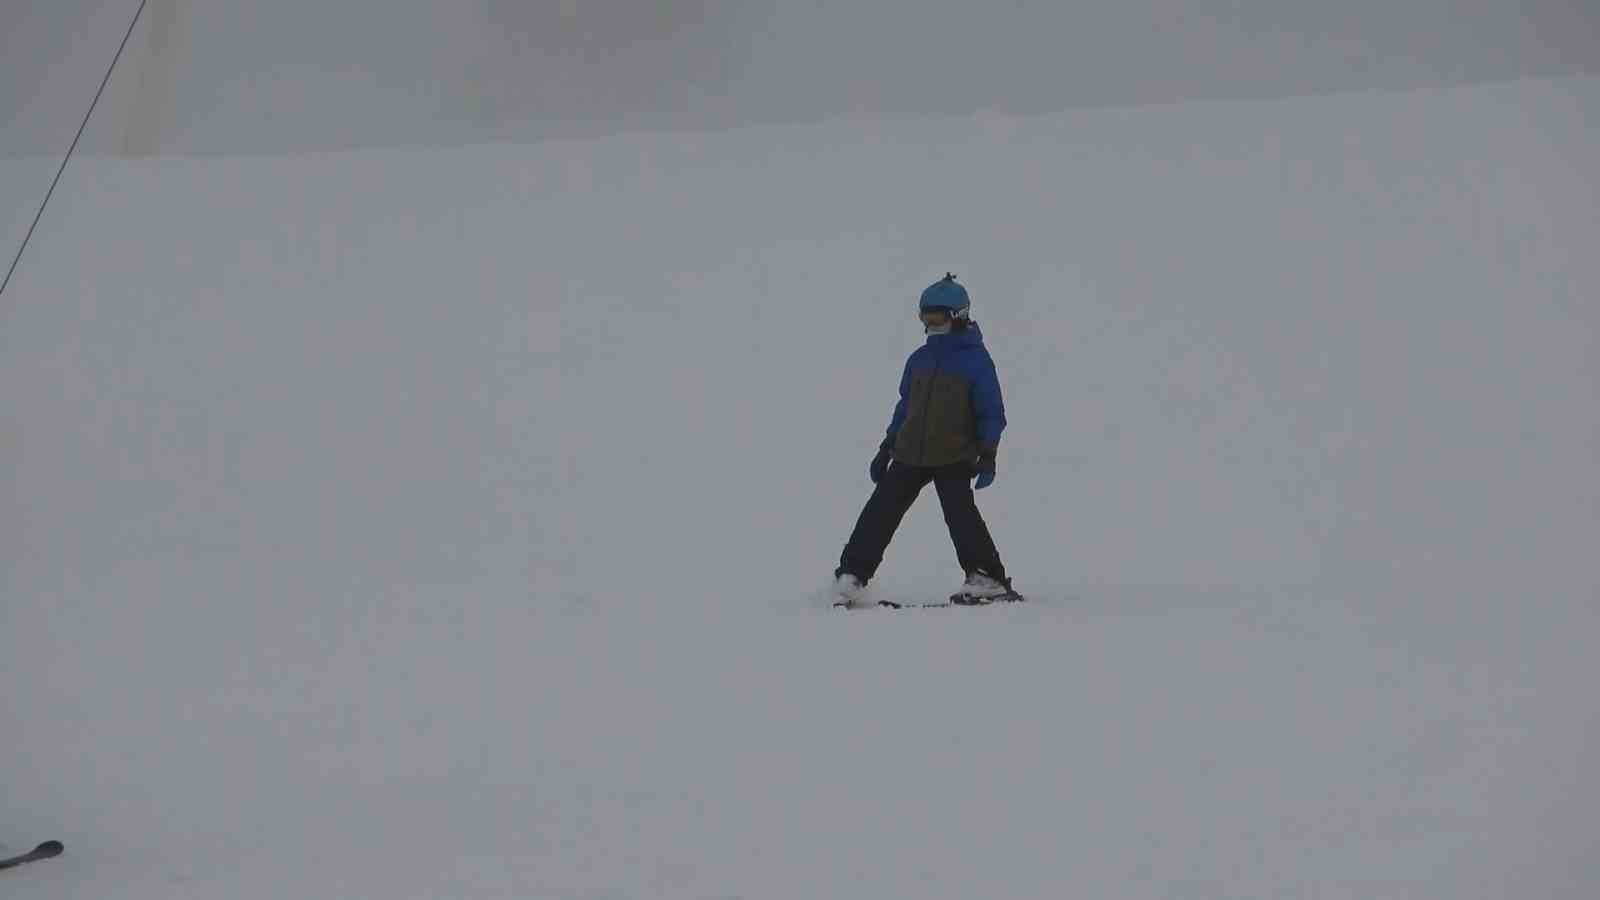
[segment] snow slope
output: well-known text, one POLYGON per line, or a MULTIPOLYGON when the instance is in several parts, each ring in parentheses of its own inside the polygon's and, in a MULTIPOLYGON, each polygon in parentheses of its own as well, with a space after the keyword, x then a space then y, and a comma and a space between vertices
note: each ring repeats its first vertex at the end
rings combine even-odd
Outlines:
MULTIPOLYGON (((7 476, 0 527, 0 845, 13 850, 59 836, 68 855, 5 875, 0 892, 53 897, 1591 897, 1600 886, 1600 668, 1589 648, 1600 622, 1599 240, 1600 78, 1454 90, 914 122, 861 122, 524 146, 149 162, 76 160, 0 312, 0 449, 7 476), (1015 609, 834 613, 817 596, 869 486, 864 473, 917 333, 911 298, 948 268, 963 276, 1000 367, 1011 419, 995 487, 979 496, 1018 585, 1037 602, 1015 609)), ((873 589, 907 601, 944 595, 959 578, 932 494, 911 513, 873 589)), ((0 162, 3 197, 27 197, 41 161, 0 162)), ((8 234, 33 213, 9 203, 8 234)))

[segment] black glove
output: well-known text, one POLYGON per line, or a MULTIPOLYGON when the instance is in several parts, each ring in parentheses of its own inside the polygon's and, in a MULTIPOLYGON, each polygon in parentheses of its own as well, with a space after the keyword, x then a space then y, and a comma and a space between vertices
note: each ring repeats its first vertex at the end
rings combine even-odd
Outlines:
POLYGON ((873 484, 879 483, 885 476, 893 457, 893 438, 889 437, 884 440, 880 447, 869 468, 869 476, 873 484))
POLYGON ((985 445, 980 448, 979 456, 974 465, 974 473, 977 477, 974 487, 975 490, 981 490, 993 484, 996 472, 996 461, 998 449, 996 445, 985 445))

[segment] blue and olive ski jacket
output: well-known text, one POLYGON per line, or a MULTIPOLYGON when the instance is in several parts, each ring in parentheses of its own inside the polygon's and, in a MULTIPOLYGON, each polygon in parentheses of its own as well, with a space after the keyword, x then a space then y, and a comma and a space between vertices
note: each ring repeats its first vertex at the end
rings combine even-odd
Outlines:
POLYGON ((997 447, 1007 422, 996 368, 975 322, 962 329, 932 336, 908 358, 899 388, 899 399, 887 431, 886 443, 892 442, 894 459, 903 464, 933 467, 977 460, 981 446, 997 447))

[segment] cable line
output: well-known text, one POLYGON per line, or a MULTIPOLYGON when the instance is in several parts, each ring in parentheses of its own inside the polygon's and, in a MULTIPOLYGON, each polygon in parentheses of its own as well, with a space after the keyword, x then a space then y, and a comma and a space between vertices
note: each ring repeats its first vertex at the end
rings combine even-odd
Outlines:
POLYGON ((3 281, 0 285, 0 297, 2 297, 45 210, 78 144, 123 52, 126 47, 143 12, 148 0, 140 0, 139 6, 119 47, 61 164, 33 220, 24 237, 3 281))

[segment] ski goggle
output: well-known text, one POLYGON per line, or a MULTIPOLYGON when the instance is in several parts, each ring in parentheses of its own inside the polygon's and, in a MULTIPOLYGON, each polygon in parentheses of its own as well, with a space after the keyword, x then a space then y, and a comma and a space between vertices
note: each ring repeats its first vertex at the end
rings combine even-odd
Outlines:
POLYGON ((965 318, 965 310, 953 312, 947 309, 939 308, 920 310, 919 318, 925 326, 937 328, 951 324, 954 319, 965 318))

